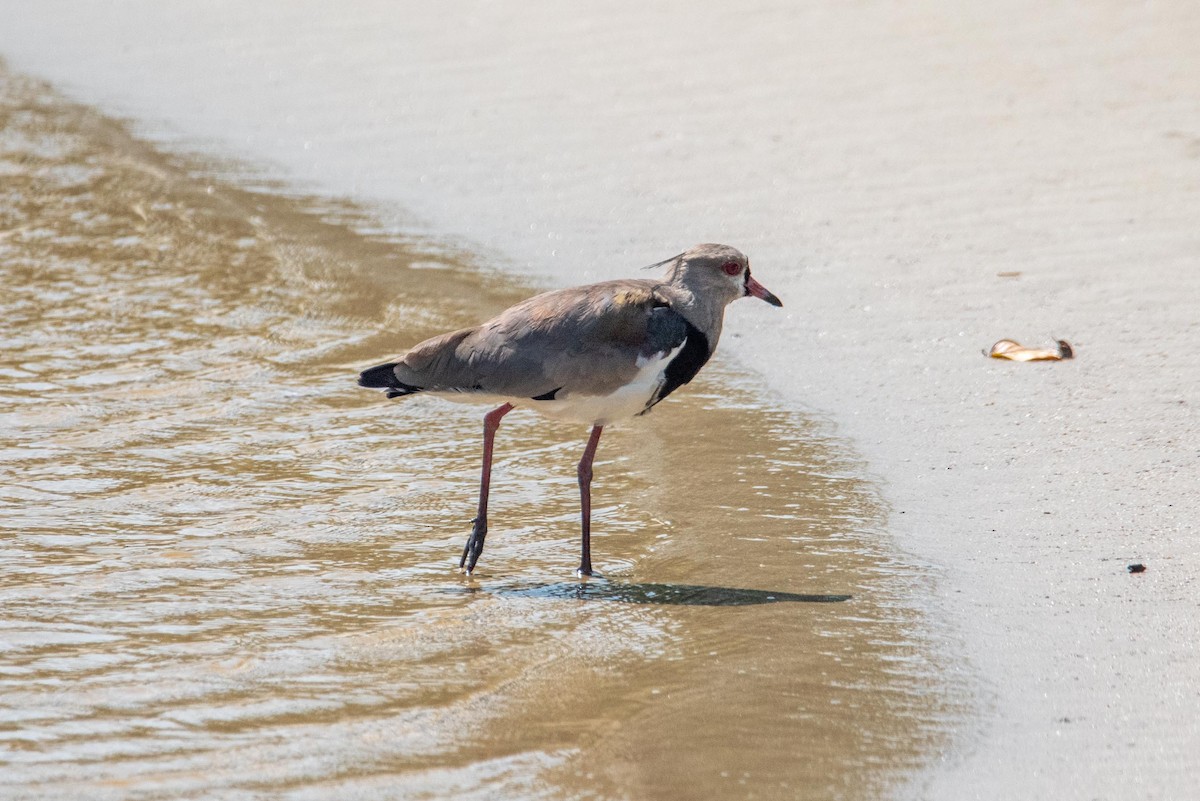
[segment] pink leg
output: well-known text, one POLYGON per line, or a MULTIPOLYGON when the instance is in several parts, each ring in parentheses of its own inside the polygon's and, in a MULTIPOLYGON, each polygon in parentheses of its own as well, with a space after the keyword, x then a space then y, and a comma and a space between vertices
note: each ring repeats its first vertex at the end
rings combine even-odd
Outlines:
POLYGON ((592 576, 592 570, 590 552, 590 527, 591 501, 590 486, 593 475, 592 464, 603 427, 597 424, 592 430, 589 440, 577 469, 581 498, 582 534, 582 543, 581 564, 576 573, 581 576, 592 576))
POLYGON ((501 418, 513 409, 514 405, 506 403, 484 416, 484 436, 483 459, 480 494, 476 517, 473 521, 473 528, 460 560, 460 569, 464 567, 467 575, 471 574, 482 552, 487 531, 487 509, 490 481, 494 436, 499 426, 501 418))

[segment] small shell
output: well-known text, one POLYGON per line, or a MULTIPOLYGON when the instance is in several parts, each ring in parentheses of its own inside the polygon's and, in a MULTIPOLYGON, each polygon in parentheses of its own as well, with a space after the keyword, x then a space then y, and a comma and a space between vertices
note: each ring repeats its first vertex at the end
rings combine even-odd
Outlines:
POLYGON ((1074 358, 1073 349, 1069 343, 1064 340, 1056 340, 1057 349, 1036 349, 1023 347, 1015 341, 1007 339, 1002 339, 994 344, 987 355, 993 358, 1017 361, 1056 361, 1074 358))

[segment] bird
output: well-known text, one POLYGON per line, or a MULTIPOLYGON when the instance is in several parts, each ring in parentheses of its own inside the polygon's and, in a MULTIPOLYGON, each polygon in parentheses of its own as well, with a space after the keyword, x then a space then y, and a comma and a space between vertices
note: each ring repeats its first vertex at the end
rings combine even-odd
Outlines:
POLYGON ((593 576, 590 541, 592 464, 604 426, 618 420, 645 414, 680 387, 690 382, 714 353, 721 333, 726 305, 741 297, 754 297, 780 308, 782 301, 751 276, 748 258, 736 248, 719 244, 701 244, 646 268, 666 267, 663 279, 621 279, 544 292, 517 304, 479 325, 446 333, 422 341, 396 360, 361 371, 358 385, 384 391, 388 399, 427 394, 452 400, 495 404, 484 417, 482 469, 477 510, 458 568, 470 577, 482 553, 488 529, 487 512, 494 438, 503 417, 517 407, 531 409, 550 417, 592 426, 577 472, 581 506, 581 561, 576 576, 593 576))

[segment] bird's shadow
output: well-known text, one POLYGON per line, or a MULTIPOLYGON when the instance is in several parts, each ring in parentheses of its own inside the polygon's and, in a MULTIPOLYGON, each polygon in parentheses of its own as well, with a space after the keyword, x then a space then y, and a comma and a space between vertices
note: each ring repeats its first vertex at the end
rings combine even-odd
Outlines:
POLYGON ((631 583, 593 579, 583 581, 502 585, 490 588, 473 588, 467 591, 488 591, 501 596, 558 600, 568 599, 654 605, 707 606, 744 606, 777 603, 836 603, 850 600, 853 596, 840 594, 807 594, 714 586, 639 582, 631 583))

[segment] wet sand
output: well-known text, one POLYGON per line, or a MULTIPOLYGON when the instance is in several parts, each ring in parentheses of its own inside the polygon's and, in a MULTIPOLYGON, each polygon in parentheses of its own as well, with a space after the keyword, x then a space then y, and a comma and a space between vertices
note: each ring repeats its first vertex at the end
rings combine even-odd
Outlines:
POLYGON ((514 13, 506 4, 458 2, 424 14, 369 0, 345 4, 335 19, 306 3, 166 5, 131 1, 115 9, 66 3, 9 4, 0 51, 90 103, 138 119, 140 132, 170 146, 240 157, 290 185, 363 200, 386 230, 432 233, 544 287, 619 275, 701 240, 729 241, 750 253, 758 276, 787 302, 785 324, 773 310, 733 307, 723 347, 785 404, 828 421, 852 443, 883 491, 886 539, 933 572, 937 582, 915 597, 942 652, 955 654, 943 676, 973 686, 973 710, 948 749, 896 793, 921 798, 1173 798, 1200 795, 1200 710, 1194 490, 1200 357, 1194 347, 1200 298, 1200 111, 1197 100, 1200 18, 1193 3, 1043 3, 1009 0, 969 8, 938 0, 904 4, 603 4, 587 14, 551 6, 514 13), (1067 337, 1080 354, 1071 364, 1016 365, 984 360, 979 352, 1004 336, 1033 343, 1067 337))
POLYGON ((1 546, 0 787, 5 798, 371 797, 378 798, 876 798, 943 747, 962 700, 945 687, 926 619, 913 601, 929 578, 883 545, 884 514, 874 488, 825 424, 765 405, 754 379, 723 363, 645 420, 611 429, 597 464, 595 554, 600 580, 570 580, 577 553, 574 465, 584 432, 514 413, 501 431, 490 543, 474 579, 455 571, 476 488, 479 412, 435 401, 393 403, 353 386, 356 369, 442 328, 465 324, 526 294, 527 289, 472 267, 467 256, 432 241, 360 234, 372 220, 351 206, 240 189, 212 178, 212 167, 156 152, 95 112, 67 103, 46 86, 0 71, 0 129, 3 304, 1 546))

